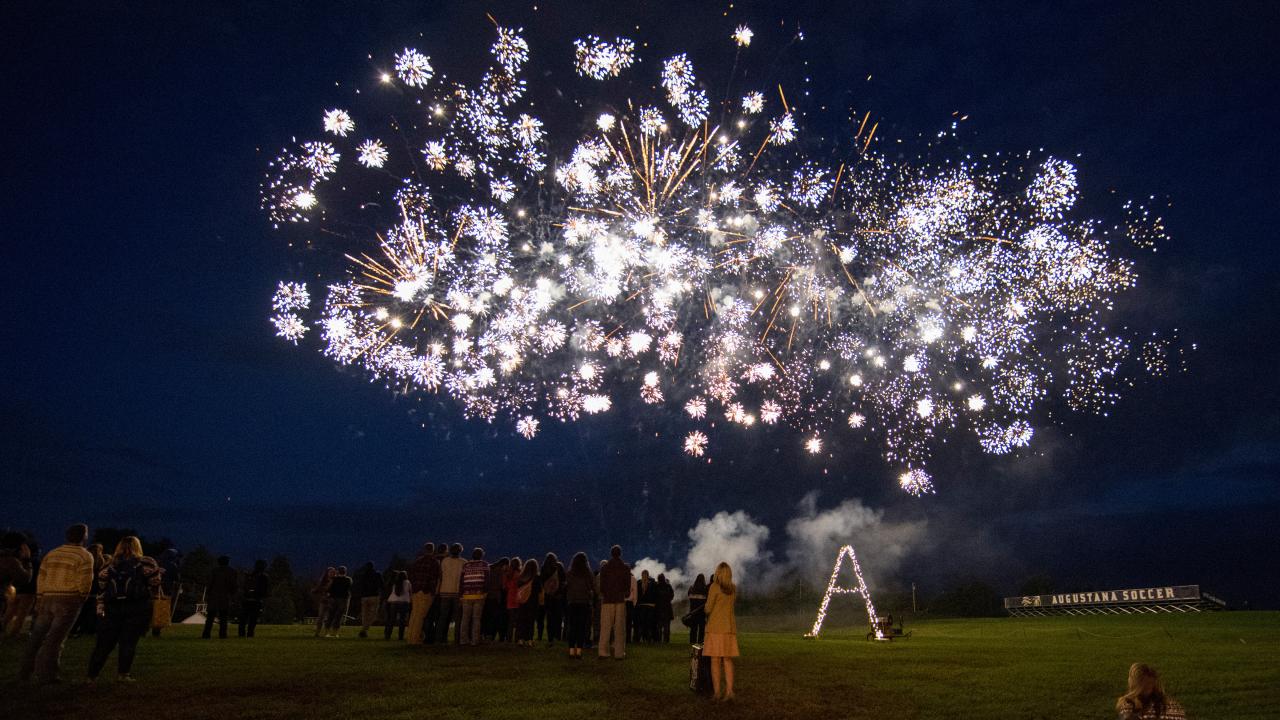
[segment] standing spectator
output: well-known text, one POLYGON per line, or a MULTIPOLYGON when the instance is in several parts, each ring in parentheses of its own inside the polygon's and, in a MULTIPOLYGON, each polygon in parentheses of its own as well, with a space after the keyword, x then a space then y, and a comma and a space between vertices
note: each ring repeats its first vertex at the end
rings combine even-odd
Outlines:
POLYGON ((6 596, 10 586, 27 584, 31 582, 33 574, 30 549, 27 544, 25 536, 16 532, 5 533, 0 543, 0 598, 6 596))
POLYGON ((336 638, 340 636, 341 629, 344 623, 349 605, 353 584, 352 578, 348 576, 347 566, 339 566, 329 586, 328 593, 329 599, 328 616, 325 623, 326 631, 326 637, 336 638))
POLYGON ((145 633, 152 619, 152 601, 160 587, 162 571, 153 559, 144 555, 139 538, 127 535, 117 543, 111 562, 100 572, 102 588, 98 602, 101 621, 88 669, 88 683, 94 683, 112 650, 119 646, 117 661, 119 682, 134 682, 130 673, 138 642, 145 633))
POLYGON ((410 566, 407 572, 409 583, 412 589, 411 609, 408 626, 408 643, 412 645, 422 644, 424 639, 424 625, 437 593, 440 580, 440 566, 435 556, 434 543, 427 542, 410 566))
POLYGON ((359 602, 362 628, 359 634, 359 638, 367 638, 369 629, 376 621, 383 588, 382 575, 376 571, 373 562, 367 562, 360 570, 355 579, 354 594, 359 597, 359 602))
POLYGON ((533 647, 534 627, 539 606, 539 598, 541 587, 541 580, 537 559, 530 558, 525 563, 522 571, 517 581, 517 599, 519 603, 517 618, 518 633, 517 640, 520 644, 526 647, 533 647))
POLYGON ((620 660, 625 658, 626 646, 626 602, 633 586, 633 579, 630 569, 622 560, 622 550, 617 544, 610 549, 610 558, 603 566, 600 573, 600 589, 602 601, 601 630, 598 652, 598 657, 602 659, 610 657, 610 649, 614 658, 620 660))
POLYGON ((602 605, 601 582, 601 572, 604 568, 607 561, 601 560, 599 567, 594 574, 594 583, 595 597, 593 609, 592 624, 592 629, 591 644, 598 644, 601 637, 601 615, 602 605))
POLYGON ((567 641, 569 646, 569 657, 582 659, 582 652, 587 643, 591 627, 591 618, 595 595, 595 578, 589 567, 586 554, 580 551, 572 558, 570 567, 565 576, 564 599, 565 597, 568 625, 567 641))
POLYGON ((90 591, 83 604, 76 623, 71 632, 71 637, 75 638, 85 634, 95 634, 97 624, 97 598, 100 588, 98 576, 102 568, 108 561, 101 543, 94 543, 89 546, 89 551, 94 560, 93 573, 93 580, 90 591))
POLYGON ((461 606, 461 619, 458 629, 459 642, 475 646, 479 645, 483 612, 486 598, 489 575, 489 566, 484 560, 484 550, 478 547, 473 550, 471 561, 465 563, 462 568, 460 584, 461 606))
POLYGON ((6 607, 3 626, 3 638, 12 639, 19 635, 28 616, 31 615, 37 599, 37 578, 40 571, 41 561, 39 545, 31 538, 26 536, 25 541, 31 566, 31 575, 24 582, 14 582, 15 594, 6 607))
MULTIPOLYGON (((175 548, 168 548, 161 553, 158 564, 162 572, 161 589, 163 596, 169 598, 170 604, 170 617, 177 603, 181 588, 181 571, 180 552, 175 548)), ((162 628, 153 623, 151 630, 153 637, 160 637, 162 628)), ((101 549, 101 545, 95 544, 97 548, 101 549)))
MULTIPOLYGON (((466 562, 460 557, 462 550, 462 544, 454 543, 449 548, 449 554, 441 563, 441 577, 439 594, 440 613, 436 630, 436 638, 441 643, 446 643, 448 639, 449 624, 459 615, 460 610, 459 603, 462 569, 466 562)), ((460 640, 455 630, 455 642, 460 640)))
MULTIPOLYGON (((638 603, 638 582, 633 573, 630 578, 630 590, 627 597, 626 612, 626 637, 631 642, 637 642, 638 626, 636 622, 636 607, 638 603)), ((629 566, 629 569, 633 570, 633 568, 629 566)))
POLYGON ((657 579, 655 617, 656 627, 654 642, 670 643, 670 626, 673 616, 674 589, 663 573, 659 574, 657 579))
POLYGON ((1179 703, 1165 693, 1160 677, 1156 670, 1143 663, 1133 663, 1128 672, 1128 691, 1117 700, 1116 707, 1120 720, 1186 720, 1185 711, 1179 703))
POLYGON ((315 637, 320 637, 324 629, 328 616, 328 612, 330 604, 329 589, 337 572, 333 566, 326 568, 313 592, 317 607, 317 616, 315 632, 315 637))
POLYGON ((565 582, 566 578, 564 568, 554 553, 548 553, 541 573, 542 585, 543 606, 546 614, 546 622, 548 647, 553 646, 555 642, 562 639, 565 601, 565 582))
POLYGON ((648 570, 643 570, 640 579, 637 584, 637 602, 635 612, 635 632, 631 640, 637 642, 653 642, 656 628, 657 587, 648 570))
POLYGON ((739 654, 736 632, 736 616, 734 607, 736 599, 736 588, 733 582, 731 567, 726 563, 720 562, 715 571, 706 604, 707 621, 703 654, 710 658, 714 698, 720 700, 723 674, 724 700, 732 700, 734 696, 734 660, 739 654))
POLYGON ((520 557, 513 557, 509 566, 504 581, 504 593, 507 616, 507 625, 508 633, 505 638, 509 642, 518 642, 518 616, 521 603, 519 597, 520 577, 522 570, 520 557))
MULTIPOLYGON (((424 629, 425 643, 434 644, 437 640, 439 621, 442 608, 440 588, 438 583, 433 602, 425 619, 424 629)), ((434 556, 441 568, 441 582, 443 582, 443 562, 448 556, 448 544, 443 542, 434 545, 435 551, 434 556)))
POLYGON ((38 591, 38 604, 18 679, 50 683, 59 681, 60 655, 66 638, 92 585, 93 558, 83 545, 88 535, 88 527, 79 523, 67 529, 64 544, 49 552, 40 566, 36 579, 38 591))
POLYGON ((689 607, 689 639, 691 645, 703 643, 706 624, 705 607, 708 589, 704 574, 699 573, 696 578, 687 595, 689 607))
POLYGON ((4 538, 0 540, 0 594, 8 593, 9 586, 31 582, 31 548, 27 547, 27 537, 20 533, 5 533, 4 538))
POLYGON ((238 630, 238 637, 254 637, 256 628, 261 612, 264 600, 268 597, 270 590, 270 584, 266 571, 267 565, 265 560, 260 559, 255 562, 254 569, 245 582, 242 595, 240 616, 238 630))
POLYGON ((210 575, 206 592, 206 618, 202 639, 210 639, 215 616, 219 623, 219 639, 227 638, 227 629, 230 612, 231 598, 235 595, 237 586, 237 572, 230 567, 230 558, 224 555, 217 558, 216 564, 210 575))
POLYGON ((390 640, 392 633, 393 627, 398 627, 398 640, 405 640, 405 631, 406 621, 409 616, 413 593, 412 585, 408 578, 406 571, 395 571, 389 590, 386 607, 386 615, 384 631, 384 640, 390 640))
POLYGON ((509 559, 505 557, 500 559, 489 568, 489 576, 486 585, 486 594, 482 632, 483 637, 496 641, 506 636, 504 632, 506 614, 503 591, 506 571, 509 564, 509 559))

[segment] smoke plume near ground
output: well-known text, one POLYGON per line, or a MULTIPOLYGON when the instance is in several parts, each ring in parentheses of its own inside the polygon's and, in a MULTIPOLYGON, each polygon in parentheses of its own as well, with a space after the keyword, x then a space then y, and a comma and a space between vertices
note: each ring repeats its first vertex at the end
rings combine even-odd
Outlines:
POLYGON ((743 510, 719 512, 708 518, 701 518, 688 533, 690 543, 685 557, 669 565, 658 559, 646 557, 634 564, 636 574, 648 569, 651 575, 664 574, 678 587, 686 587, 700 573, 710 576, 719 562, 726 562, 732 567, 736 581, 750 594, 768 592, 785 580, 799 579, 818 586, 827 582, 838 550, 842 545, 853 544, 866 580, 874 588, 889 581, 909 554, 924 547, 927 541, 926 521, 889 521, 884 519, 884 512, 864 505, 860 499, 850 498, 828 509, 819 509, 817 492, 811 492, 797 504, 797 514, 785 523, 781 550, 775 553, 770 547, 771 530, 743 510))

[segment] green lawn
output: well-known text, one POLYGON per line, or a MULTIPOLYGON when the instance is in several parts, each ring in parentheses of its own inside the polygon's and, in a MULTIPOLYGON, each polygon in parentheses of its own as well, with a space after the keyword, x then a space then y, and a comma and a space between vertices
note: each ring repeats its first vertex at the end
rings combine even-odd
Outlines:
MULTIPOLYGON (((1160 668, 1171 691, 1184 702, 1193 718, 1280 718, 1280 613, 1221 613, 1186 616, 1031 619, 935 620, 910 624, 914 637, 892 643, 865 642, 844 611, 829 620, 831 631, 818 641, 801 638, 807 618, 743 618, 737 702, 719 706, 686 690, 688 662, 685 646, 633 647, 626 661, 568 660, 561 649, 414 647, 378 639, 359 640, 349 628, 342 639, 313 639, 309 627, 262 626, 256 639, 199 640, 199 628, 176 627, 159 640, 144 639, 135 668, 137 685, 114 684, 114 657, 97 687, 27 688, 5 679, 0 685, 0 716, 7 718, 181 718, 189 720, 268 717, 392 719, 397 718, 607 718, 611 720, 669 718, 1109 718, 1130 662, 1141 660, 1160 668)), ((69 640, 62 667, 69 680, 82 676, 92 639, 69 640)), ((0 647, 0 677, 13 678, 20 648, 13 642, 0 647)))

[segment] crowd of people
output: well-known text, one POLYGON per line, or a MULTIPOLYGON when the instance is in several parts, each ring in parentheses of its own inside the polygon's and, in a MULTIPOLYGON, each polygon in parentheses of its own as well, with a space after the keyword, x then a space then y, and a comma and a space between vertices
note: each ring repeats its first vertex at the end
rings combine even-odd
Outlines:
MULTIPOLYGON (((569 658, 580 659, 593 647, 601 660, 626 658, 628 643, 669 643, 675 590, 662 573, 654 579, 646 569, 637 577, 616 544, 593 571, 584 552, 575 554, 566 568, 554 553, 538 558, 503 557, 490 564, 479 546, 464 560, 462 544, 426 543, 407 568, 379 572, 368 562, 352 577, 345 566, 328 567, 314 588, 318 609, 315 636, 338 637, 355 600, 362 639, 382 617, 384 640, 396 639, 412 644, 452 644, 466 647, 495 642, 528 647, 545 640, 548 646, 564 641, 569 658)), ((0 597, 4 597, 3 640, 18 637, 29 615, 32 620, 19 671, 19 682, 60 683, 61 654, 66 639, 73 634, 94 634, 95 640, 84 682, 94 684, 113 652, 117 653, 117 679, 129 683, 138 645, 149 629, 156 635, 168 622, 157 613, 170 611, 158 601, 178 594, 177 552, 166 551, 158 561, 144 554, 140 540, 132 535, 121 538, 109 556, 99 544, 85 548, 90 528, 80 523, 66 529, 64 543, 42 555, 24 535, 8 532, 0 540, 0 597)), ((739 656, 735 604, 738 595, 730 565, 721 562, 709 579, 699 574, 687 591, 689 639, 709 661, 714 698, 734 698, 734 659, 739 656)), ((218 558, 205 586, 206 616, 202 637, 210 639, 215 621, 222 639, 228 635, 232 598, 240 592, 239 636, 252 637, 269 588, 266 563, 260 559, 241 584, 226 555, 218 558)), ((1128 691, 1117 700, 1116 711, 1122 720, 1185 720, 1181 705, 1167 695, 1157 671, 1143 663, 1133 663, 1128 674, 1128 691)))
MULTIPOLYGON (((345 566, 328 567, 315 586, 317 637, 337 638, 354 610, 364 639, 381 618, 384 638, 415 644, 477 645, 494 642, 526 647, 564 643, 569 658, 580 659, 592 648, 600 659, 624 660, 628 643, 669 644, 676 592, 664 574, 635 573, 616 545, 594 571, 585 553, 576 553, 566 567, 553 552, 539 558, 502 557, 491 564, 478 546, 464 560, 462 544, 426 543, 408 567, 380 572, 369 562, 352 575, 345 566)), ((158 561, 144 554, 138 537, 123 537, 109 556, 96 544, 86 549, 89 527, 79 523, 67 529, 64 544, 41 556, 21 533, 5 534, 0 549, 0 589, 16 591, 5 607, 4 635, 16 636, 30 614, 32 622, 19 675, 20 682, 59 683, 61 653, 65 640, 74 634, 93 634, 96 638, 86 674, 92 684, 116 651, 118 679, 132 683, 131 670, 138 645, 149 629, 157 636, 168 623, 169 603, 159 604, 178 593, 179 571, 176 551, 166 551, 158 561)), ((712 673, 717 697, 733 698, 733 658, 738 656, 732 572, 721 562, 710 584, 701 574, 688 592, 690 612, 683 618, 691 641, 704 643, 703 653, 714 658, 712 673)), ((239 594, 239 636, 252 637, 270 586, 264 561, 259 560, 242 581, 227 556, 218 557, 204 588, 205 619, 202 637, 228 637, 233 599, 239 594)))

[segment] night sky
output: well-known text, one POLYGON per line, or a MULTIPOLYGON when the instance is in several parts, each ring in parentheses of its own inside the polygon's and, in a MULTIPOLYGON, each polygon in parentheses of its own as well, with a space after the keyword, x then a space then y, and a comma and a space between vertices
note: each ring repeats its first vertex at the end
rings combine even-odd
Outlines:
POLYGON ((32 529, 47 548, 70 521, 137 528, 147 538, 167 536, 185 550, 201 543, 242 563, 284 552, 302 569, 410 554, 424 539, 482 544, 497 553, 603 551, 616 540, 634 556, 682 560, 689 527, 720 510, 744 510, 773 530, 774 543, 809 491, 822 508, 856 497, 892 522, 926 521, 928 532, 889 581, 938 588, 958 578, 981 577, 1011 595, 1026 576, 1046 572, 1062 589, 1196 583, 1239 605, 1280 607, 1276 554, 1280 513, 1279 210, 1280 7, 1273 3, 1025 2, 920 2, 736 4, 686 3, 480 3, 5 3, 0 15, 5 141, 0 196, 4 261, 0 411, 0 526, 32 529), (258 186, 269 157, 341 97, 333 84, 365 83, 401 47, 418 46, 456 77, 451 55, 473 56, 492 41, 486 11, 525 31, 535 51, 569 53, 571 39, 590 33, 648 40, 647 63, 664 51, 723 58, 728 35, 739 21, 753 26, 757 45, 780 48, 800 29, 806 36, 784 59, 807 65, 811 94, 830 98, 833 136, 844 109, 872 110, 884 138, 916 139, 949 126, 953 111, 969 115, 959 145, 972 152, 1040 150, 1077 161, 1085 205, 1099 216, 1117 218, 1124 199, 1156 197, 1172 239, 1155 253, 1118 249, 1139 262, 1140 286, 1117 308, 1121 323, 1177 334, 1188 354, 1186 372, 1137 385, 1106 418, 1056 411, 1021 458, 984 456, 971 438, 947 448, 931 466, 939 494, 918 500, 903 495, 874 447, 837 442, 833 457, 804 455, 795 434, 780 428, 721 434, 712 464, 694 462, 677 451, 683 429, 655 411, 545 426, 536 441, 524 441, 504 425, 465 420, 447 400, 403 397, 274 336, 267 319, 273 285, 303 267, 259 209, 258 186))

